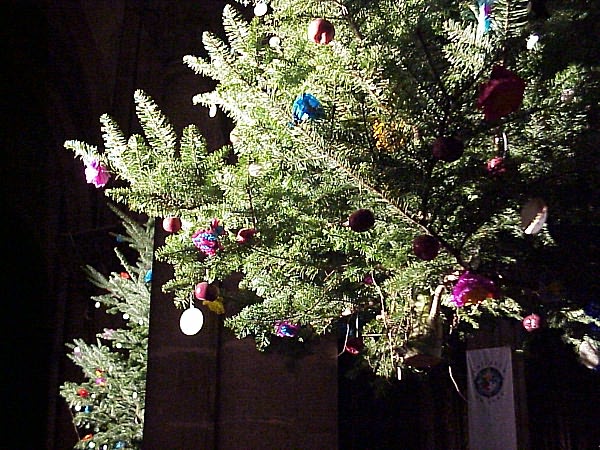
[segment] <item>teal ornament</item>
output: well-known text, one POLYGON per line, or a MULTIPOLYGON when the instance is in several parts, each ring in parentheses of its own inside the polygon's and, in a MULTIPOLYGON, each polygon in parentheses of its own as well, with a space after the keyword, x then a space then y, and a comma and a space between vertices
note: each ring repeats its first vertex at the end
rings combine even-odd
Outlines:
POLYGON ((121 243, 125 241, 125 239, 123 235, 117 234, 116 237, 116 242, 121 243))
POLYGON ((121 441, 117 441, 114 446, 115 449, 121 449, 126 447, 126 443, 125 442, 120 440, 121 441))
POLYGON ((478 0, 478 21, 477 32, 478 36, 482 36, 490 31, 492 22, 491 16, 492 6, 495 0, 478 0))
POLYGON ((153 272, 152 274, 152 269, 149 269, 146 273, 144 277, 144 281, 147 283, 151 282, 152 280, 153 272))
POLYGON ((296 124, 311 119, 319 119, 324 117, 324 110, 319 100, 314 95, 307 93, 299 95, 295 100, 292 107, 293 123, 296 124))

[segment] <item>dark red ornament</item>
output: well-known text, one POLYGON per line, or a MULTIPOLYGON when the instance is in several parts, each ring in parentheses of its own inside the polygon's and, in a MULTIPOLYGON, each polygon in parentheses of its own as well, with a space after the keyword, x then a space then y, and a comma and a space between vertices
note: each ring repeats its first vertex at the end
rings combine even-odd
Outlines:
POLYGON ((542 327, 542 320, 540 316, 534 313, 532 313, 524 318, 522 322, 522 324, 525 330, 529 332, 532 332, 542 327))
POLYGON ((201 300, 212 301, 216 300, 219 296, 220 290, 218 286, 214 284, 210 284, 207 282, 200 282, 195 287, 194 294, 197 299, 201 300))
POLYGON ((430 235, 421 235, 416 237, 413 241, 412 246, 414 254, 419 258, 426 261, 429 261, 433 259, 438 255, 440 248, 440 244, 438 240, 434 237, 430 235))
POLYGON ((519 109, 523 100, 525 88, 525 82, 515 74, 502 66, 497 65, 493 68, 489 81, 481 85, 479 95, 477 102, 477 107, 483 110, 486 121, 491 122, 495 121, 512 113, 519 109))
POLYGON ((163 219, 162 225, 164 230, 170 233, 175 233, 179 231, 181 229, 182 225, 181 220, 177 217, 167 217, 163 219))
POLYGON ((452 162, 457 160, 464 154, 464 145, 461 139, 453 137, 438 137, 433 144, 433 155, 436 159, 447 162, 452 162))
POLYGON ((374 226, 375 221, 375 217, 372 211, 367 209, 358 209, 350 215, 347 224, 353 231, 358 232, 364 232, 368 230, 374 226))
POLYGON ((309 40, 319 44, 327 44, 331 42, 334 38, 335 34, 335 29, 332 23, 325 19, 317 18, 312 21, 309 25, 308 30, 308 38, 309 40))
POLYGON ((253 238, 257 232, 257 230, 253 228, 244 228, 240 230, 239 230, 236 236, 236 242, 240 243, 241 244, 249 243, 253 238))
POLYGON ((497 156, 487 161, 486 165, 486 169, 489 174, 494 175, 500 175, 506 172, 506 168, 505 159, 501 156, 497 156))

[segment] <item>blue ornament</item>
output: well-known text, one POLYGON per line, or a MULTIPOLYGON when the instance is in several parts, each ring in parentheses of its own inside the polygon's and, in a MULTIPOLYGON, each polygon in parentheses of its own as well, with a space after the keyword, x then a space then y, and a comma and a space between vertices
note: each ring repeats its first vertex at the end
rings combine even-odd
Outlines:
POLYGON ((117 234, 116 237, 116 241, 119 243, 121 243, 125 241, 125 240, 124 236, 123 236, 119 234, 117 234))
POLYGON ((306 93, 304 94, 300 94, 295 100, 292 108, 293 120, 294 124, 305 121, 309 119, 319 119, 324 117, 324 110, 319 100, 311 94, 306 93))
POLYGON ((152 275, 153 277, 152 269, 149 269, 146 273, 144 279, 145 282, 148 283, 152 281, 152 275))
POLYGON ((597 302, 593 300, 590 300, 584 308, 584 312, 588 315, 596 319, 600 319, 600 303, 597 302))
POLYGON ((117 441, 114 446, 115 449, 120 449, 125 448, 126 444, 124 441, 117 441))
POLYGON ((86 405, 85 407, 84 405, 83 412, 88 413, 90 413, 93 409, 94 408, 90 405, 86 405))

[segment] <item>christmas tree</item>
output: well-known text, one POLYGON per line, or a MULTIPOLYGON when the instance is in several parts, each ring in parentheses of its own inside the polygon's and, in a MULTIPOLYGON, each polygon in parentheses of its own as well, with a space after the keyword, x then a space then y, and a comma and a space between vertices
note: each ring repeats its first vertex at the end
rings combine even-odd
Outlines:
MULTIPOLYGON (((343 350, 354 354, 377 374, 389 378, 401 367, 421 371, 444 360, 452 351, 452 343, 463 340, 483 325, 502 319, 522 321, 524 329, 555 328, 589 368, 599 366, 598 307, 590 293, 597 292, 597 245, 593 238, 597 223, 600 40, 596 29, 600 8, 593 1, 429 1, 353 0, 331 1, 262 0, 228 5, 223 10, 224 38, 206 32, 203 36, 205 56, 184 55, 184 62, 194 73, 216 80, 215 90, 198 94, 193 100, 210 119, 224 113, 231 121, 230 144, 210 152, 195 125, 176 131, 148 93, 137 90, 133 97, 142 132, 127 138, 110 115, 102 115, 103 148, 73 139, 64 145, 85 163, 87 177, 111 199, 150 216, 163 218, 168 237, 155 256, 173 267, 173 278, 161 288, 173 295, 175 306, 184 309, 197 303, 205 313, 225 314, 225 324, 240 338, 252 336, 261 350, 275 341, 308 342, 322 334, 342 330, 343 350)), ((196 333, 203 324, 195 306, 191 332, 196 333)))
POLYGON ((67 355, 82 371, 85 378, 83 382, 66 381, 60 388, 61 395, 67 402, 73 414, 73 422, 80 438, 74 448, 88 449, 93 448, 100 449, 141 448, 144 416, 150 301, 150 285, 152 278, 154 219, 149 219, 143 226, 117 209, 112 207, 122 220, 125 234, 116 235, 118 243, 126 245, 139 255, 135 264, 129 263, 123 250, 117 245, 115 252, 123 267, 123 271, 111 273, 108 278, 89 265, 84 268, 89 281, 106 293, 91 297, 98 307, 105 307, 108 314, 120 315, 124 321, 124 327, 113 329, 106 328, 97 334, 96 343, 87 343, 82 338, 66 345, 73 351, 67 355))

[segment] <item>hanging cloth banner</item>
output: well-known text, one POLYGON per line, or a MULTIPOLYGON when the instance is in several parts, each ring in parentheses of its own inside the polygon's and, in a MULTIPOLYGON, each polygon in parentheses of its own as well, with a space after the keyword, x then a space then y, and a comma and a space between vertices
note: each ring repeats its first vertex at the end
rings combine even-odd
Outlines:
POLYGON ((511 347, 497 347, 472 350, 467 351, 468 385, 468 414, 469 436, 469 450, 517 450, 516 426, 511 355, 511 347))

